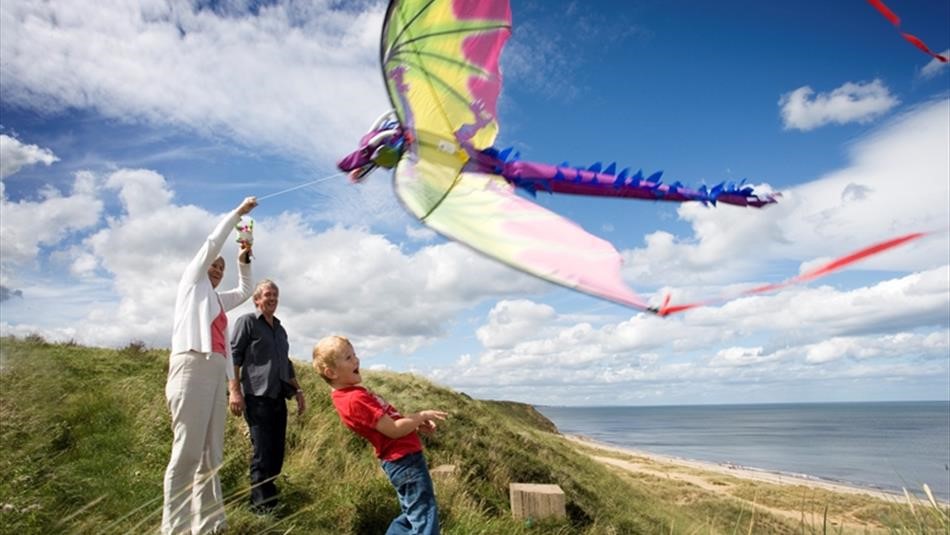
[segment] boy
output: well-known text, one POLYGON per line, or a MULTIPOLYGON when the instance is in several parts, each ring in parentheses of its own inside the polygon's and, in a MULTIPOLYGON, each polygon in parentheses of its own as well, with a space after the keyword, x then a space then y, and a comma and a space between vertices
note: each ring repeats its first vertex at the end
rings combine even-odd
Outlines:
POLYGON ((372 445, 384 471, 396 490, 402 512, 389 526, 386 535, 411 534, 439 535, 438 515, 433 486, 422 451, 422 445, 416 431, 431 432, 436 428, 435 420, 444 420, 448 413, 429 409, 403 417, 391 404, 362 386, 358 360, 352 345, 346 337, 330 336, 319 341, 313 349, 313 367, 332 388, 331 398, 342 422, 351 430, 367 439, 372 445))

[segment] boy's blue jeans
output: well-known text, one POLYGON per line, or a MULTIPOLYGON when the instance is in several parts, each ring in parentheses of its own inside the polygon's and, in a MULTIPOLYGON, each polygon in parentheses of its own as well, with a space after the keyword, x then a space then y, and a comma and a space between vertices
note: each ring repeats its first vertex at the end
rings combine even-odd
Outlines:
POLYGON ((396 490, 402 512, 389 526, 386 535, 438 535, 440 532, 437 506, 432 481, 422 452, 417 452, 393 461, 381 461, 382 468, 396 490))

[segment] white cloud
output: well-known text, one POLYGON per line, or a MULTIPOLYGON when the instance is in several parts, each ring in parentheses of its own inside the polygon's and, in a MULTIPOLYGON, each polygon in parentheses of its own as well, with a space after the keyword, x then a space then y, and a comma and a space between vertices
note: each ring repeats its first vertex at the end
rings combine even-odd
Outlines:
POLYGON ((0 201, 0 211, 3 215, 3 223, 0 227, 0 265, 4 271, 33 262, 40 252, 40 246, 53 246, 73 233, 91 228, 99 221, 103 207, 102 201, 92 193, 90 184, 95 179, 87 173, 80 172, 76 174, 72 190, 66 197, 56 189, 45 187, 41 189, 39 201, 23 200, 15 202, 9 201, 4 193, 0 201))
POLYGON ((898 104, 899 100, 891 95, 887 87, 878 79, 865 83, 848 82, 828 93, 820 93, 816 95, 812 87, 804 86, 783 95, 779 101, 785 129, 811 130, 830 123, 868 122, 884 114, 898 104))
POLYGON ((656 402, 673 390, 696 402, 701 391, 728 392, 734 383, 768 385, 859 379, 945 377, 948 372, 947 356, 950 346, 950 266, 915 274, 844 292, 828 288, 804 289, 732 302, 726 306, 705 308, 666 320, 640 314, 621 321, 602 319, 594 323, 577 323, 547 306, 523 300, 498 303, 478 332, 484 351, 433 371, 430 376, 455 388, 507 399, 529 399, 536 403, 560 404, 567 398, 589 403, 656 402), (663 393, 652 390, 661 384, 663 393))
POLYGON ((284 2, 258 7, 256 17, 235 8, 226 13, 180 1, 152 3, 114 0, 93 3, 5 1, 0 6, 0 47, 3 100, 37 109, 91 108, 113 119, 175 125, 211 136, 221 136, 324 162, 347 151, 371 119, 387 106, 378 68, 378 34, 384 10, 380 2, 339 8, 332 2, 284 2), (326 106, 327 102, 348 102, 348 106, 326 106))
POLYGON ((35 145, 25 145, 17 139, 0 133, 0 180, 17 172, 24 167, 38 163, 42 163, 48 166, 59 160, 49 149, 39 147, 35 145))
POLYGON ((126 212, 131 217, 145 216, 166 206, 171 199, 172 193, 166 189, 164 177, 151 170, 128 170, 124 169, 111 174, 106 183, 106 187, 120 190, 119 196, 126 212))
MULTIPOLYGON (((858 269, 925 270, 943 264, 950 255, 950 236, 940 230, 950 225, 947 201, 950 196, 950 162, 946 156, 950 141, 950 99, 928 103, 891 120, 852 146, 849 166, 785 191, 777 204, 758 210, 721 206, 711 209, 698 204, 685 204, 678 208, 679 217, 691 224, 692 236, 679 237, 662 230, 646 236, 646 247, 624 251, 624 277, 638 285, 673 285, 674 301, 708 297, 715 284, 760 277, 764 267, 777 262, 793 262, 813 266, 818 258, 830 259, 899 235, 920 231, 939 231, 934 235, 855 265, 858 269)), ((765 280, 773 283, 795 274, 794 269, 772 270, 765 280)))
POLYGON ((489 313, 488 323, 477 329, 476 336, 483 346, 490 349, 498 349, 509 348, 516 345, 518 341, 527 339, 538 332, 549 328, 547 322, 555 317, 555 310, 550 306, 527 300, 518 300, 514 301, 504 300, 496 303, 489 313))
MULTIPOLYGON (((950 63, 942 62, 935 58, 933 58, 920 70, 920 76, 925 79, 934 78, 950 65, 950 63)), ((948 49, 939 54, 946 58, 950 56, 950 49, 948 49)))
POLYGON ((738 347, 734 346, 719 350, 710 362, 710 366, 747 366, 760 364, 767 359, 763 356, 763 347, 738 347))

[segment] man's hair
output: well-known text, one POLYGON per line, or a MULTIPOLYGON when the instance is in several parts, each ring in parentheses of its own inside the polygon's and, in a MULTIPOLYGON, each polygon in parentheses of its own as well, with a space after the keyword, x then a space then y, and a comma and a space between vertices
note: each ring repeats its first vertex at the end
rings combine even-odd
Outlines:
POLYGON ((252 299, 256 302, 260 297, 264 291, 265 287, 271 287, 279 293, 279 289, 277 285, 272 280, 268 279, 264 279, 258 282, 253 293, 252 299))
POLYGON ((344 336, 333 335, 321 339, 314 347, 312 353, 312 363, 314 368, 317 372, 327 383, 333 382, 326 374, 326 370, 335 369, 336 365, 336 358, 342 348, 348 345, 352 348, 352 343, 344 336))

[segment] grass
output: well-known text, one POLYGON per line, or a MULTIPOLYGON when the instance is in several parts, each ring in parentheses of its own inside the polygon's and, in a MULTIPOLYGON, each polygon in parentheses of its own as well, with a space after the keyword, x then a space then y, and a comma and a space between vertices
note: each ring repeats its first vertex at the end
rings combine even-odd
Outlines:
MULTIPOLYGON (((672 466, 651 465, 655 472, 632 472, 593 461, 587 453, 622 459, 626 456, 581 448, 557 435, 554 426, 529 405, 476 400, 413 375, 365 371, 367 385, 405 412, 433 407, 452 413, 436 434, 424 439, 429 467, 448 463, 459 467, 456 476, 435 480, 444 533, 474 535, 517 534, 750 533, 946 533, 949 527, 947 507, 917 496, 893 501, 749 481, 672 466), (508 486, 512 482, 554 483, 567 495, 567 519, 519 523, 510 516, 508 486), (716 491, 674 476, 704 477, 716 491)), ((37 337, 0 339, 0 474, 0 533, 156 533, 161 515, 162 480, 170 449, 171 435, 164 397, 167 351, 149 350, 138 342, 117 350, 48 343, 37 337)), ((393 492, 366 442, 343 428, 333 410, 327 386, 304 364, 296 370, 310 406, 302 417, 290 417, 285 466, 278 483, 285 508, 276 516, 258 517, 247 510, 249 444, 243 419, 228 417, 225 442, 225 461, 220 471, 231 534, 258 533, 381 534, 399 509, 393 492)))

